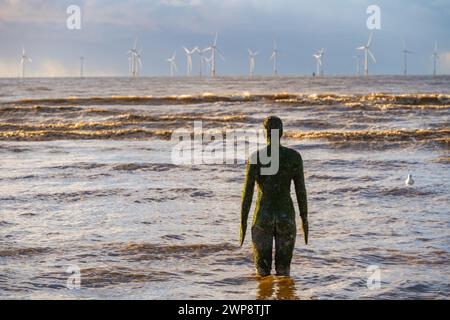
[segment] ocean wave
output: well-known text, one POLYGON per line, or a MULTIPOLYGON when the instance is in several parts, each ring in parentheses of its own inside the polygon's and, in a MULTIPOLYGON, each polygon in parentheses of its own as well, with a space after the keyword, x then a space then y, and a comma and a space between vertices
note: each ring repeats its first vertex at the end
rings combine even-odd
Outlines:
POLYGON ((71 130, 60 131, 52 130, 22 131, 24 130, 12 131, 8 131, 0 132, 0 140, 11 141, 39 141, 62 140, 109 140, 132 139, 142 139, 153 138, 170 139, 171 135, 173 131, 169 130, 156 130, 134 129, 125 129, 123 130, 101 130, 93 131, 71 130))
POLYGON ((223 95, 210 93, 206 93, 198 95, 178 95, 157 97, 151 96, 122 96, 100 97, 87 97, 83 98, 79 97, 57 98, 29 99, 24 99, 13 101, 3 102, 4 105, 25 106, 29 105, 40 106, 80 106, 103 105, 171 105, 194 104, 225 102, 236 103, 254 101, 256 102, 263 101, 301 105, 334 105, 338 104, 353 107, 379 106, 383 109, 406 106, 419 106, 425 108, 450 108, 450 95, 442 94, 396 94, 374 93, 366 95, 356 94, 352 95, 332 94, 298 94, 283 92, 267 94, 253 94, 245 92, 240 94, 223 95))
POLYGON ((138 258, 144 256, 152 257, 159 256, 163 256, 167 257, 172 256, 176 256, 185 257, 186 255, 198 257, 220 252, 225 251, 230 251, 238 249, 238 247, 229 243, 209 244, 184 244, 176 245, 172 244, 168 245, 153 244, 147 243, 114 243, 110 244, 106 244, 102 247, 110 252, 120 253, 120 255, 129 256, 134 256, 138 258))
MULTIPOLYGON (((156 138, 167 140, 171 138, 173 130, 155 130, 136 128, 128 129, 103 129, 108 128, 107 124, 89 124, 76 129, 76 127, 70 128, 65 127, 62 131, 57 125, 55 129, 47 128, 44 130, 24 130, 0 131, 0 140, 9 141, 37 141, 60 140, 115 140, 156 138), (97 129, 101 128, 101 130, 81 130, 84 128, 93 129, 97 129)), ((285 138, 296 140, 326 140, 334 142, 380 142, 398 142, 405 141, 410 142, 427 141, 431 140, 448 145, 450 142, 450 129, 432 130, 374 130, 352 131, 289 131, 284 133, 285 138)), ((225 130, 219 130, 215 133, 225 135, 225 130)), ((111 124, 111 128, 115 126, 111 124)))
POLYGON ((16 248, 0 249, 0 257, 11 257, 24 256, 28 256, 40 254, 45 254, 50 252, 51 250, 50 248, 42 247, 19 247, 21 248, 16 248))
POLYGON ((333 141, 383 141, 432 140, 441 140, 448 143, 450 140, 450 129, 444 129, 440 130, 381 130, 349 131, 324 131, 302 132, 287 132, 284 134, 287 138, 303 140, 306 139, 323 139, 333 141))

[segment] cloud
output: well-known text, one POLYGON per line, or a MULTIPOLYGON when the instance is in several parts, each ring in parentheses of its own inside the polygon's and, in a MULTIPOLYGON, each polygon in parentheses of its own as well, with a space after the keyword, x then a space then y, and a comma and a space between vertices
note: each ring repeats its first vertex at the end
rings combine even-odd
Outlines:
POLYGON ((0 0, 0 24, 11 23, 17 23, 36 24, 60 22, 64 22, 66 18, 65 9, 67 8, 62 5, 64 1, 52 1, 51 5, 49 5, 49 1, 45 0, 35 0, 31 1, 19 0, 0 0))

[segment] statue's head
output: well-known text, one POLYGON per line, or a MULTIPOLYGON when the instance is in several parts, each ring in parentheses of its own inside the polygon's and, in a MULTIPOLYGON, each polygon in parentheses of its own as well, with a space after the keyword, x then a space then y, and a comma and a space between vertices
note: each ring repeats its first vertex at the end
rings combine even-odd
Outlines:
POLYGON ((278 130, 278 136, 280 140, 283 134, 283 126, 282 121, 279 117, 275 116, 268 116, 264 121, 264 128, 266 136, 267 139, 269 143, 271 142, 272 130, 278 130))

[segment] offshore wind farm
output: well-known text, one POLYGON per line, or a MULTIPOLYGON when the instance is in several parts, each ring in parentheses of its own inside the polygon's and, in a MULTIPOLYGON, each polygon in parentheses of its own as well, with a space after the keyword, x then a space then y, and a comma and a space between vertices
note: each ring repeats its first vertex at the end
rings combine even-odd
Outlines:
MULTIPOLYGON (((195 76, 193 67, 194 55, 198 56, 199 71, 198 76, 205 76, 214 77, 218 75, 217 70, 217 56, 224 63, 226 62, 225 57, 217 46, 219 34, 215 32, 214 39, 210 46, 202 49, 198 46, 189 49, 185 46, 181 46, 186 56, 186 71, 185 76, 190 77, 195 76), (206 64, 208 72, 203 72, 206 64)), ((141 51, 138 48, 138 38, 136 38, 133 47, 127 51, 129 69, 128 73, 130 77, 140 77, 143 66, 141 51)), ((372 31, 369 35, 368 42, 364 45, 356 48, 356 51, 363 52, 363 68, 365 76, 369 76, 369 67, 370 63, 377 63, 376 59, 372 51, 374 33, 372 31)), ((325 49, 322 48, 313 54, 316 64, 315 71, 312 72, 312 76, 324 76, 324 60, 325 49)), ((273 40, 273 49, 268 61, 272 63, 272 76, 279 76, 279 51, 277 43, 273 40)), ((253 77, 257 75, 256 70, 255 57, 259 55, 259 51, 254 52, 247 48, 249 56, 249 77, 253 77)), ((402 41, 403 69, 402 75, 408 76, 408 55, 413 54, 412 51, 407 50, 405 41, 402 41)), ((27 55, 23 47, 19 66, 21 71, 19 76, 26 78, 25 67, 31 60, 27 55)), ((175 62, 176 49, 171 59, 165 59, 169 64, 169 76, 181 76, 175 62)), ((432 51, 433 67, 432 76, 438 75, 438 65, 439 55, 437 42, 435 42, 434 50, 432 51)), ((359 76, 361 67, 359 54, 352 56, 356 63, 356 72, 348 71, 347 75, 354 75, 359 76)), ((80 77, 84 76, 84 57, 80 57, 80 77)), ((149 61, 148 65, 152 66, 149 61)))

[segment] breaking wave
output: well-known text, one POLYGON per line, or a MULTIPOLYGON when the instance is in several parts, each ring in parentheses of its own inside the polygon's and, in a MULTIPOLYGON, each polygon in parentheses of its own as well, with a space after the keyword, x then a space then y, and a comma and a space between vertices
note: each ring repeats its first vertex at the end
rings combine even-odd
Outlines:
MULTIPOLYGON (((87 124, 83 127, 64 127, 63 131, 58 125, 54 128, 48 127, 44 130, 28 130, 0 131, 0 140, 9 141, 37 141, 60 140, 112 140, 141 139, 154 138, 166 140, 171 138, 173 130, 154 130, 138 128, 128 129, 113 129, 114 126, 108 127, 107 124, 95 124, 89 125, 87 124), (96 129, 94 130, 82 130, 84 129, 96 129)), ((410 141, 414 142, 427 140, 431 140, 443 143, 448 145, 450 142, 450 129, 443 129, 439 130, 373 130, 351 131, 289 131, 284 133, 285 138, 296 140, 321 140, 350 142, 353 141, 378 141, 391 142, 410 141)), ((225 135, 225 131, 218 131, 218 133, 225 135)))
MULTIPOLYGON (((396 94, 374 93, 366 95, 356 94, 352 95, 330 94, 295 94, 283 92, 268 94, 253 94, 246 92, 240 94, 222 95, 210 93, 206 93, 199 95, 179 95, 158 97, 150 96, 122 96, 100 97, 89 97, 83 98, 79 97, 32 99, 24 99, 3 103, 4 105, 23 106, 81 106, 104 105, 171 105, 194 104, 212 103, 221 102, 238 102, 261 101, 293 104, 300 105, 344 105, 350 107, 376 107, 383 109, 412 107, 429 108, 446 108, 450 107, 450 95, 442 94, 396 94)), ((43 107, 43 111, 48 110, 43 107)))

